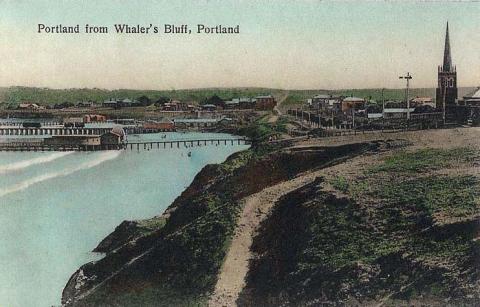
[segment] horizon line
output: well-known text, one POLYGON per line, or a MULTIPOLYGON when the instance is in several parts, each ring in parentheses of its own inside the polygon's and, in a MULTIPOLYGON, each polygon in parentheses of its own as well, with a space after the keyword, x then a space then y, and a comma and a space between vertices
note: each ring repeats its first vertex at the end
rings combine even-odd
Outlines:
MULTIPOLYGON (((163 89, 141 88, 109 88, 87 87, 68 87, 60 88, 44 86, 8 85, 10 86, 0 86, 0 88, 6 89, 13 88, 26 88, 37 89, 60 90, 90 90, 113 91, 129 90, 132 91, 155 91, 159 92, 178 91, 185 91, 192 90, 196 91, 201 90, 218 90, 241 89, 260 89, 280 91, 332 91, 355 90, 383 90, 381 89, 390 90, 388 89, 394 90, 405 89, 405 87, 380 87, 336 88, 324 89, 326 88, 281 88, 257 86, 253 86, 215 87, 204 87, 182 88, 163 89)), ((457 88, 476 88, 480 87, 480 83, 479 85, 474 85, 460 86, 457 88)), ((410 87, 410 89, 433 89, 438 87, 433 86, 431 87, 410 87)))

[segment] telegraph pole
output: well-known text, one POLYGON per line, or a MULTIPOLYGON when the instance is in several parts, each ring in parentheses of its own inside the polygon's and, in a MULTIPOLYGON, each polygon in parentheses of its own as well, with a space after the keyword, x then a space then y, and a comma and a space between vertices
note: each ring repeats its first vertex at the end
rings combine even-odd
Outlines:
POLYGON ((384 92, 385 88, 382 88, 381 94, 382 96, 382 117, 384 117, 385 101, 384 96, 384 92))
POLYGON ((409 94, 409 81, 413 78, 408 71, 407 74, 404 76, 400 76, 399 79, 406 79, 406 94, 407 112, 407 121, 411 120, 410 119, 410 111, 409 94))
POLYGON ((385 88, 382 88, 381 95, 382 93, 382 132, 383 132, 385 124, 385 115, 384 111, 385 109, 385 105, 384 92, 385 88))

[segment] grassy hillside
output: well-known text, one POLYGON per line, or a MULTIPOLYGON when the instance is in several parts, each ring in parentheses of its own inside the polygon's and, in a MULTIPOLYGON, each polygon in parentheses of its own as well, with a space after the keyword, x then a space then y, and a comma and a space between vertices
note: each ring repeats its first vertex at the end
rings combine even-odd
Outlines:
POLYGON ((230 99, 234 97, 249 96, 254 96, 264 94, 276 94, 280 90, 260 88, 219 88, 197 89, 159 91, 155 90, 139 90, 121 89, 117 90, 95 89, 56 89, 42 88, 20 87, 0 88, 0 102, 17 104, 25 101, 45 105, 49 105, 68 101, 73 103, 90 100, 100 102, 110 98, 129 98, 131 99, 140 97, 144 95, 154 101, 163 96, 184 101, 195 101, 199 102, 215 94, 224 99, 230 99))
POLYGON ((305 306, 328 305, 427 306, 478 306, 479 299, 478 282, 479 273, 478 258, 480 247, 478 240, 479 178, 467 172, 462 173, 459 169, 470 169, 478 158, 478 152, 471 148, 454 147, 446 149, 425 148, 414 150, 397 150, 390 154, 371 160, 364 158, 355 165, 337 167, 325 177, 318 177, 316 181, 282 197, 255 239, 252 247, 259 257, 252 260, 246 288, 241 299, 241 306, 305 306))
MULTIPOLYGON (((74 103, 90 100, 100 102, 110 98, 138 98, 144 95, 155 101, 162 97, 167 97, 188 102, 194 101, 199 102, 203 101, 205 98, 217 95, 226 100, 236 97, 250 97, 265 94, 272 94, 278 98, 288 93, 288 96, 283 104, 298 104, 317 94, 327 94, 347 96, 353 96, 381 101, 382 97, 382 89, 355 89, 333 90, 288 90, 264 88, 217 88, 195 89, 169 90, 135 90, 127 89, 109 90, 92 88, 94 89, 56 89, 24 87, 10 87, 8 88, 0 88, 0 103, 13 104, 18 104, 22 102, 30 102, 45 105, 52 105, 57 103, 70 102, 74 103)), ((385 89, 383 97, 387 100, 404 100, 405 89, 385 89)), ((410 92, 410 97, 421 96, 435 97, 435 88, 413 88, 410 92)), ((459 88, 459 97, 465 96, 475 89, 471 87, 459 88)))

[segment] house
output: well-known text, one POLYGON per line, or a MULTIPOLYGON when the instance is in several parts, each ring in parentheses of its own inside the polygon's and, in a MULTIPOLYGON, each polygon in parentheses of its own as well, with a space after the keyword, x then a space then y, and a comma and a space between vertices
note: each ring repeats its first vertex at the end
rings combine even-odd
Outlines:
POLYGON ((327 95, 323 94, 319 94, 310 99, 312 108, 317 109, 321 109, 325 110, 328 109, 338 111, 342 108, 341 107, 342 98, 338 96, 327 95))
POLYGON ((315 95, 311 100, 311 104, 313 108, 318 109, 326 109, 329 104, 329 100, 331 99, 331 95, 319 94, 320 95, 315 95))
POLYGON ((173 121, 169 120, 162 120, 158 121, 148 121, 142 124, 143 128, 147 130, 158 131, 174 131, 175 129, 175 124, 173 121))
POLYGON ((479 87, 472 93, 468 95, 463 97, 463 103, 464 105, 473 106, 480 106, 480 87, 479 87))
POLYGON ((361 98, 355 97, 347 97, 342 101, 341 106, 342 113, 343 112, 347 112, 351 110, 351 109, 358 110, 364 109, 365 105, 365 100, 361 98))
POLYGON ((18 107, 19 109, 23 109, 34 110, 41 109, 41 108, 38 104, 32 103, 20 103, 18 107))
POLYGON ((239 109, 240 107, 239 100, 237 99, 238 100, 234 99, 233 99, 230 101, 225 101, 225 109, 239 109))
POLYGON ((406 108, 385 108, 383 111, 385 120, 386 119, 399 118, 406 118, 409 109, 410 113, 413 113, 415 109, 413 108, 408 109, 406 108))
POLYGON ((239 107, 241 109, 253 109, 255 106, 255 100, 251 98, 247 97, 242 97, 238 99, 239 107))
POLYGON ((418 114, 432 113, 436 112, 436 110, 434 106, 428 105, 419 105, 421 106, 416 106, 413 113, 418 114))
POLYGON ((105 107, 109 107, 116 108, 120 107, 120 106, 117 101, 117 99, 110 98, 110 99, 104 101, 102 105, 105 107))
POLYGON ((375 104, 374 104, 367 106, 365 109, 367 116, 368 119, 376 119, 381 118, 383 117, 383 113, 382 106, 375 104))
POLYGON ((53 135, 52 137, 43 139, 45 145, 61 146, 78 145, 83 145, 81 146, 87 145, 91 146, 100 145, 100 136, 96 135, 53 135))
POLYGON ((219 119, 213 118, 180 118, 178 119, 174 119, 176 129, 184 129, 189 127, 204 128, 213 126, 218 123, 219 119))
POLYGON ((190 103, 188 103, 187 106, 187 110, 189 111, 193 111, 197 109, 197 108, 194 104, 190 103))
POLYGON ((218 95, 214 95, 209 98, 205 100, 205 104, 208 105, 214 105, 219 108, 223 108, 225 107, 225 103, 223 99, 221 99, 218 95))
POLYGON ((100 136, 100 144, 103 145, 118 145, 122 143, 124 141, 125 135, 124 129, 118 126, 115 126, 111 131, 104 134, 100 136))
POLYGON ((162 105, 162 110, 167 111, 176 111, 176 105, 175 103, 167 102, 162 105))
POLYGON ((189 110, 189 105, 188 103, 177 100, 173 100, 172 103, 176 103, 176 107, 177 111, 185 111, 189 110))
POLYGON ((216 111, 217 107, 216 105, 210 104, 205 104, 201 106, 201 109, 204 111, 216 111))
POLYGON ((94 102, 92 101, 80 101, 82 102, 78 102, 76 106, 79 107, 90 108, 94 106, 94 102))
POLYGON ((140 106, 140 104, 138 100, 134 100, 127 98, 124 99, 117 102, 120 107, 133 107, 140 106))
POLYGON ((275 107, 276 103, 276 102, 275 98, 271 95, 267 95, 265 96, 257 96, 255 99, 255 109, 260 110, 271 110, 275 107))
POLYGON ((91 114, 89 115, 84 115, 83 120, 84 123, 97 122, 105 122, 106 120, 106 116, 95 114, 91 114))
POLYGON ((424 106, 430 106, 434 108, 436 107, 436 104, 434 102, 432 97, 417 97, 410 100, 410 105, 411 107, 424 106))

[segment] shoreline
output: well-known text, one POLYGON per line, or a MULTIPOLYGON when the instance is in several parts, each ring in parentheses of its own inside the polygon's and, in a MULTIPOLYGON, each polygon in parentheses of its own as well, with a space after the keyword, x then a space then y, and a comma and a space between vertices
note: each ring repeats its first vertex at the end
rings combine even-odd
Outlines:
MULTIPOLYGON (((331 186, 332 171, 338 169, 342 174, 353 161, 371 161, 378 153, 382 157, 406 149, 415 151, 424 146, 445 150, 445 145, 437 144, 436 139, 425 135, 448 135, 449 146, 458 146, 474 132, 474 128, 402 133, 374 138, 342 140, 322 145, 314 145, 316 139, 304 140, 270 147, 262 143, 245 151, 232 154, 223 164, 206 166, 195 177, 192 183, 168 208, 162 215, 144 221, 124 222, 99 244, 98 249, 106 252, 106 257, 97 262, 84 265, 73 275, 64 290, 62 303, 66 306, 86 306, 101 304, 126 306, 163 300, 165 305, 181 305, 192 304, 216 306, 227 303, 249 306, 255 302, 268 305, 259 294, 268 292, 253 281, 258 279, 255 274, 265 274, 259 268, 264 265, 272 265, 271 261, 260 256, 275 246, 264 245, 266 251, 258 253, 258 249, 263 245, 264 236, 274 236, 279 230, 273 232, 264 227, 279 227, 278 220, 271 221, 272 217, 282 213, 279 208, 287 205, 286 199, 295 199, 300 201, 305 197, 337 197, 342 204, 348 195, 331 186), (248 199, 254 199, 258 195, 274 195, 270 205, 261 209, 261 218, 249 226, 245 226, 260 216, 248 213, 248 199), (224 283, 229 270, 240 263, 245 277, 224 283), (291 191, 283 188, 296 180, 301 180, 291 191), (318 184, 322 186, 323 192, 314 192, 318 184), (126 295, 134 290, 135 296, 126 295), (259 267, 258 263, 267 262, 259 267), (320 180, 319 176, 328 178, 320 180), (306 182, 301 178, 309 178, 306 182)), ((352 298, 347 299, 336 297, 339 301, 348 302, 359 299, 363 302, 380 300, 372 297, 352 298)), ((283 231, 287 237, 293 235, 285 227, 283 231)), ((429 297, 429 302, 437 302, 438 298, 429 297)), ((396 300, 396 297, 386 296, 386 300, 396 300)), ((289 218, 283 214, 280 219, 289 218)))

